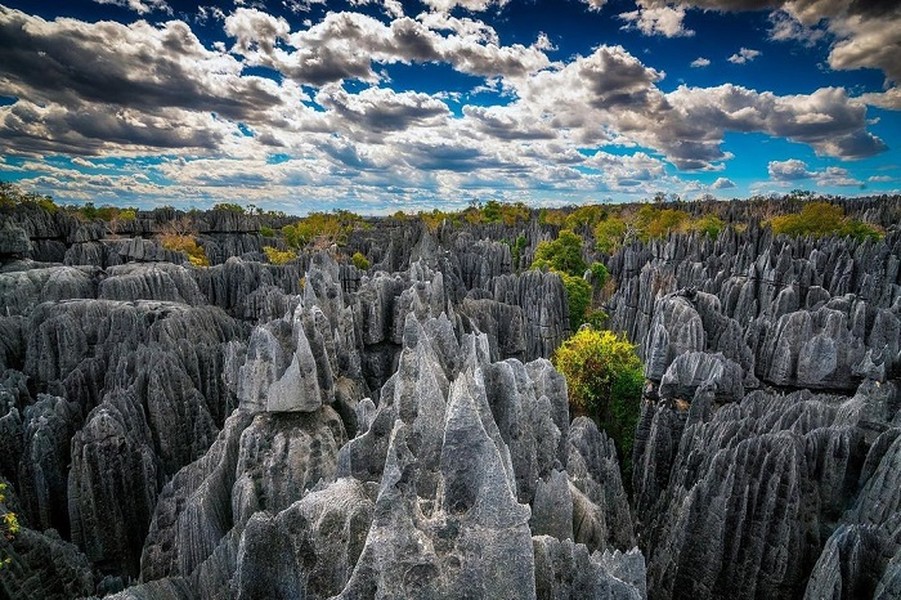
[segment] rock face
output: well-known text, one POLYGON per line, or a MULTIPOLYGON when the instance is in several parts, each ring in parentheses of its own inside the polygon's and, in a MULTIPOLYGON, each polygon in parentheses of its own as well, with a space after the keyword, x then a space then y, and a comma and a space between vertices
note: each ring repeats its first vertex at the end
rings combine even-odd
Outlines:
POLYGON ((768 231, 750 227, 744 232, 724 231, 716 240, 679 237, 626 247, 611 263, 621 286, 611 301, 612 328, 626 330, 639 341, 649 383, 634 446, 633 499, 637 529, 648 564, 649 595, 653 598, 723 597, 822 598, 872 597, 895 584, 898 525, 895 510, 898 466, 881 465, 899 434, 898 358, 901 239, 895 231, 878 243, 834 239, 808 240, 773 238, 768 231))
MULTIPOLYGON (((429 316, 436 288, 418 290, 403 321, 397 371, 382 385, 377 408, 368 399, 358 403, 356 436, 347 441, 345 424, 335 411, 340 399, 293 377, 291 364, 309 363, 312 381, 321 382, 323 373, 343 351, 337 337, 323 337, 324 361, 296 355, 316 318, 341 320, 340 297, 325 301, 313 293, 286 319, 256 327, 236 380, 241 403, 205 457, 181 470, 162 491, 142 555, 141 576, 144 581, 171 582, 153 591, 178 598, 184 581, 198 597, 276 598, 455 597, 465 588, 476 597, 518 598, 538 596, 536 567, 557 569, 536 553, 533 533, 541 532, 545 544, 567 542, 569 550, 593 564, 594 578, 571 591, 596 590, 603 597, 640 597, 645 588, 644 563, 637 551, 630 517, 611 442, 587 419, 570 426, 563 380, 544 359, 525 365, 514 359, 492 363, 487 336, 460 332, 444 314, 429 316), (289 390, 295 399, 316 393, 317 404, 302 406, 271 401, 289 390), (564 499, 570 510, 555 510, 564 499)), ((344 377, 360 365, 338 360, 332 378, 344 377)), ((326 264, 319 284, 322 291, 334 284, 326 264)), ((125 593, 138 597, 149 592, 145 584, 125 593)))
MULTIPOLYGON (((213 600, 271 598, 848 598, 897 598, 901 592, 901 238, 894 227, 901 204, 854 201, 847 210, 888 228, 883 241, 781 238, 752 221, 746 230, 726 229, 715 239, 694 233, 627 245, 605 260, 617 289, 605 299, 610 328, 628 333, 645 361, 647 381, 634 443, 632 481, 623 482, 617 452, 609 436, 587 417, 570 418, 566 382, 547 359, 570 332, 566 294, 558 275, 519 270, 557 227, 539 223, 424 226, 420 221, 379 221, 350 239, 344 252, 364 252, 374 266, 363 272, 331 252, 303 253, 285 265, 265 264, 259 229, 259 218, 219 210, 195 216, 192 225, 213 266, 196 269, 154 237, 172 212, 143 213, 120 229, 29 208, 2 217, 0 238, 0 481, 9 484, 3 509, 16 511, 23 528, 12 540, 0 535, 0 597, 213 600)), ((757 207, 735 203, 719 207, 725 220, 745 221, 757 207)))

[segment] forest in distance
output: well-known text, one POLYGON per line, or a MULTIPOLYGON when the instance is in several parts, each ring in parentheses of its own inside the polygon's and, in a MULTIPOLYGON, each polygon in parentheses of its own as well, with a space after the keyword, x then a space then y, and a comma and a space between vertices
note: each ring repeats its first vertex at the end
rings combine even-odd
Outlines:
POLYGON ((797 191, 776 197, 691 201, 660 195, 645 202, 544 208, 489 200, 455 212, 436 210, 376 217, 340 210, 296 216, 229 203, 202 210, 58 204, 5 182, 0 192, 0 597, 61 599, 392 598, 880 598, 901 598, 901 195, 848 198, 797 191))

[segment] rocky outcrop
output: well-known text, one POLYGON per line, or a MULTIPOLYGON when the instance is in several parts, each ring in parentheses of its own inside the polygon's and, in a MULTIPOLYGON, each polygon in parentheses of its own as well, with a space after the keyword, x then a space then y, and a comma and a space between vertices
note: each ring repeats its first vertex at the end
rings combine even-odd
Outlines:
MULTIPOLYGON (((27 208, 3 226, 29 241, 25 254, 0 252, 0 477, 9 482, 7 506, 18 514, 24 529, 12 539, 0 538, 0 553, 13 561, 0 571, 0 594, 17 598, 107 597, 137 599, 456 597, 562 598, 857 597, 895 598, 901 588, 901 396, 898 383, 901 305, 901 237, 891 226, 898 204, 849 201, 849 210, 889 229, 883 241, 778 238, 752 220, 746 230, 725 229, 716 239, 696 233, 628 244, 606 260, 616 287, 603 293, 612 329, 626 332, 638 345, 648 376, 633 448, 631 481, 624 485, 615 446, 606 433, 585 416, 571 421, 565 381, 547 359, 569 331, 567 299, 558 275, 517 270, 558 227, 540 223, 425 226, 420 220, 374 220, 343 248, 299 256, 284 266, 265 263, 259 219, 225 210, 194 216, 193 226, 214 267, 196 269, 153 239, 174 210, 141 213, 112 234, 108 226, 27 208), (365 273, 344 261, 358 249, 373 262, 365 273), (521 235, 526 243, 515 266, 510 243, 521 235)), ((763 209, 737 203, 717 207, 723 219, 743 219, 763 209)))
MULTIPOLYGON (((368 399, 356 404, 357 436, 346 442, 344 424, 331 407, 336 402, 290 375, 307 323, 341 317, 340 305, 316 295, 330 286, 328 273, 289 318, 256 327, 236 380, 242 402, 206 456, 179 472, 161 494, 142 558, 142 580, 168 582, 166 589, 176 590, 186 580, 200 597, 364 597, 399 594, 408 597, 454 597, 463 586, 482 597, 536 598, 537 564, 546 572, 553 567, 537 555, 532 536, 536 530, 561 536, 574 552, 589 556, 594 575, 581 589, 608 589, 612 597, 642 597, 645 566, 639 554, 619 554, 634 547, 634 536, 612 444, 589 420, 569 425, 565 384, 546 360, 524 365, 516 360, 491 363, 487 337, 462 333, 448 317, 417 316, 417 305, 433 296, 416 292, 404 319, 397 371, 384 383, 377 408, 368 399), (297 411, 298 405, 271 401, 271 395, 290 391, 298 397, 316 396, 318 403, 297 411), (563 494, 571 508, 563 523, 551 509, 563 494), (583 537, 590 547, 572 540, 583 537)), ((304 358, 316 382, 331 360, 318 361, 304 358)), ((120 597, 142 597, 148 588, 139 586, 120 597)), ((326 358, 333 356, 330 343, 324 344, 326 358)))

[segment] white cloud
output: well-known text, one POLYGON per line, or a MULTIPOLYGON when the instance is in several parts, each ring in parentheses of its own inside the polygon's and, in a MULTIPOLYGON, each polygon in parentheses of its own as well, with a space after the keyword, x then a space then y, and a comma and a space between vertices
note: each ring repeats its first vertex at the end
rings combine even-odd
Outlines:
POLYGON ((619 14, 619 18, 627 22, 622 29, 637 29, 647 36, 656 35, 661 35, 668 38, 693 36, 695 31, 685 28, 683 22, 685 15, 685 9, 681 7, 673 7, 665 5, 659 6, 651 6, 651 3, 644 0, 638 0, 636 10, 619 14))
POLYGON ((99 4, 115 5, 129 9, 141 15, 145 15, 154 11, 159 11, 170 15, 174 12, 165 0, 92 0, 99 4))
POLYGON ((852 177, 847 169, 839 167, 831 166, 819 171, 811 171, 805 162, 797 159, 791 159, 783 161, 773 161, 768 164, 768 171, 771 179, 776 181, 789 182, 813 178, 818 186, 827 187, 858 187, 864 183, 852 177))
POLYGON ((888 109, 901 110, 901 88, 895 86, 883 92, 875 93, 865 93, 860 96, 859 100, 869 105, 876 106, 888 109))
MULTIPOLYGON (((152 181, 171 181, 171 202, 272 200, 268 206, 302 195, 319 207, 340 199, 381 207, 389 200, 418 205, 451 198, 463 204, 488 190, 494 197, 516 199, 529 197, 578 201, 607 192, 637 198, 658 190, 696 192, 728 188, 730 180, 722 176, 708 187, 667 174, 667 162, 681 169, 721 170, 732 156, 722 148, 726 132, 759 132, 808 144, 820 154, 848 158, 872 155, 885 146, 867 131, 866 104, 877 98, 849 98, 842 88, 826 88, 807 94, 780 96, 728 84, 710 88, 680 87, 666 94, 659 87, 665 75, 619 46, 603 46, 559 64, 549 61, 550 40, 542 35, 531 45, 502 45, 495 29, 478 19, 437 12, 383 20, 356 13, 333 13, 299 31, 284 20, 257 9, 239 8, 224 21, 230 43, 206 48, 186 23, 86 23, 71 19, 49 21, 0 7, 0 63, 0 93, 20 99, 0 109, 0 135, 16 155, 64 154, 92 156, 90 164, 102 165, 105 156, 168 156, 162 165, 146 167, 152 181), (381 77, 385 64, 442 63, 493 86, 499 105, 468 105, 466 93, 393 91, 381 77), (273 68, 285 76, 281 82, 245 74, 248 64, 273 68), (633 148, 630 155, 606 150, 613 144, 633 148), (342 84, 347 78, 373 82, 368 86, 342 84), (288 159, 267 160, 274 152, 288 159), (461 112, 450 112, 451 98, 461 112)), ((100 180, 46 172, 77 194, 95 193, 100 180)), ((831 185, 851 185, 851 174, 825 170, 816 175, 831 185)), ((161 190, 135 179, 129 188, 156 198, 161 190)))
POLYGON ((499 9, 503 8, 510 0, 422 0, 424 4, 437 11, 444 12, 449 12, 456 7, 460 7, 472 12, 482 12, 496 7, 499 9))
POLYGON ((829 64, 833 69, 844 70, 876 67, 882 69, 890 80, 901 83, 901 22, 901 18, 890 19, 866 18, 859 15, 854 15, 843 19, 832 26, 843 36, 833 47, 829 56, 829 64))
POLYGON ((863 183, 850 175, 849 171, 844 168, 832 166, 814 174, 817 185, 825 187, 861 187, 863 183))
MULTIPOLYGON (((771 10, 769 38, 776 41, 795 41, 809 46, 828 38, 831 42, 829 65, 834 69, 876 68, 883 71, 888 79, 897 83, 901 78, 901 63, 898 59, 898 46, 901 41, 901 3, 886 1, 834 0, 681 0, 675 3, 664 0, 639 0, 640 5, 659 7, 676 5, 680 8, 732 12, 752 10, 771 10)), ((733 55, 740 61, 742 54, 733 55)))
POLYGON ((589 10, 596 12, 600 11, 606 4, 606 0, 582 0, 588 6, 589 10))
POLYGON ((731 189, 737 187, 735 183, 730 179, 723 177, 719 177, 711 184, 710 188, 716 190, 731 189))
POLYGON ((701 68, 709 66, 712 62, 708 59, 703 57, 699 57, 690 63, 690 66, 694 68, 701 68))
POLYGON ((485 77, 500 76, 510 77, 521 76, 548 67, 551 63, 544 51, 547 47, 547 41, 540 38, 531 46, 516 44, 506 46, 498 44, 496 31, 486 25, 477 25, 471 20, 426 16, 421 22, 404 16, 387 24, 366 15, 348 12, 328 13, 322 21, 305 30, 288 33, 282 21, 260 11, 241 8, 226 20, 226 32, 237 39, 234 50, 244 56, 248 64, 273 68, 301 83, 319 86, 345 79, 356 79, 373 82, 378 80, 372 64, 445 62, 463 73, 485 77), (456 31, 445 36, 432 29, 431 25, 456 31))
POLYGON ((727 59, 730 63, 737 64, 744 64, 752 61, 761 55, 760 51, 753 49, 742 47, 738 52, 732 55, 727 59))
POLYGON ((794 41, 811 48, 826 37, 827 31, 816 24, 812 26, 801 23, 790 13, 784 10, 777 10, 770 13, 769 18, 771 28, 768 33, 769 40, 778 41, 794 41))

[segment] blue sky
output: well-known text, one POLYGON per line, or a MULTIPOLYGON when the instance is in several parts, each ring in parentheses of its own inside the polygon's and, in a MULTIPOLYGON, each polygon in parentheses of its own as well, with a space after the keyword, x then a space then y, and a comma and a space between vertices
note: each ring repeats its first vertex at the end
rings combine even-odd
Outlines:
POLYGON ((0 177, 65 202, 150 206, 202 207, 225 201, 301 213, 342 208, 368 213, 457 207, 491 199, 547 205, 648 199, 657 192, 737 198, 802 189, 842 195, 897 193, 901 186, 901 155, 896 148, 901 130, 901 10, 895 3, 852 0, 554 0, 351 0, 226 1, 199 5, 171 0, 89 0, 43 3, 0 1, 0 177))

